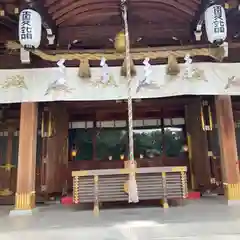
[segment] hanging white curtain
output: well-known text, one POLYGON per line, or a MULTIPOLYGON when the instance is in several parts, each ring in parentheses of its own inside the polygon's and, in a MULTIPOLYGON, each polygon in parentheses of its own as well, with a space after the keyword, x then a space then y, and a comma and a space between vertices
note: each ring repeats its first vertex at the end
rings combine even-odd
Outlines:
POLYGON ((144 79, 145 83, 150 84, 151 82, 150 76, 152 72, 152 68, 150 62, 149 64, 150 59, 149 58, 145 58, 144 62, 143 60, 144 68, 144 79))
POLYGON ((63 86, 66 82, 65 73, 66 75, 66 68, 64 64, 65 63, 65 59, 62 59, 58 61, 57 64, 59 73, 58 74, 59 76, 57 80, 57 83, 61 85, 62 84, 63 86))
POLYGON ((100 64, 100 65, 102 68, 102 73, 101 82, 104 84, 108 83, 110 79, 109 70, 108 64, 106 63, 106 59, 104 58, 102 58, 100 64))
POLYGON ((185 69, 184 74, 184 78, 187 79, 192 78, 193 74, 192 59, 189 54, 185 54, 187 55, 184 57, 185 64, 184 62, 185 69))
POLYGON ((149 86, 152 82, 152 80, 150 76, 151 76, 152 72, 152 67, 150 63, 149 64, 150 59, 149 58, 145 58, 144 62, 143 60, 144 68, 144 78, 139 80, 138 85, 136 89, 136 93, 137 93, 144 87, 145 87, 149 86))

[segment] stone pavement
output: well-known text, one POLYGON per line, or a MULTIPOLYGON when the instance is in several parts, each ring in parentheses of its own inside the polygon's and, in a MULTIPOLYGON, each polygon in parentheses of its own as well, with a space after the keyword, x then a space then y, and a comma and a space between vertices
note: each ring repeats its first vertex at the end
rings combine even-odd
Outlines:
POLYGON ((149 240, 159 240, 157 239, 169 240, 179 239, 186 240, 226 240, 240 240, 240 206, 227 206, 223 203, 213 198, 192 202, 188 202, 184 207, 175 207, 165 210, 159 207, 116 209, 109 209, 101 210, 99 217, 94 217, 92 211, 82 211, 71 208, 58 205, 45 206, 39 207, 39 211, 33 216, 9 217, 8 214, 9 208, 5 207, 0 207, 0 239, 7 240, 47 240, 54 239, 63 240, 67 239, 72 240, 149 240))

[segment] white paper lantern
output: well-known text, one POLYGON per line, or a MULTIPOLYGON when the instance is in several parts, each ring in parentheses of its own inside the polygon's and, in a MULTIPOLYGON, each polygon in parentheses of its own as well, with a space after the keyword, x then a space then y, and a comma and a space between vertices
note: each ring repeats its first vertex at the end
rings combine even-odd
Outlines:
POLYGON ((40 44, 41 40, 41 34, 42 22, 41 17, 39 13, 31 9, 25 9, 20 13, 19 18, 19 40, 22 46, 28 48, 38 48, 40 44))
POLYGON ((225 40, 227 36, 227 27, 225 9, 220 5, 213 5, 206 9, 205 14, 205 27, 208 39, 210 43, 214 43, 218 45, 221 45, 225 40))

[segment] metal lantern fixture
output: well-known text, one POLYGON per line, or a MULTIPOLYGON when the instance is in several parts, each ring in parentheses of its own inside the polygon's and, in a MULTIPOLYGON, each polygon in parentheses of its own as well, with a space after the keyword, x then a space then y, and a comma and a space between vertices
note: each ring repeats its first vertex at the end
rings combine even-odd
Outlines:
POLYGON ((26 9, 22 10, 19 16, 19 39, 20 43, 23 47, 28 49, 37 48, 39 47, 41 40, 41 34, 42 30, 41 29, 42 25, 42 21, 41 17, 39 13, 31 9, 26 9))
POLYGON ((76 160, 77 154, 77 150, 75 144, 72 146, 71 153, 71 159, 72 161, 76 160))
POLYGON ((43 108, 45 109, 42 111, 41 130, 41 137, 43 138, 47 138, 52 137, 53 133, 53 122, 52 115, 51 111, 47 108, 43 108))
POLYGON ((212 116, 211 107, 208 102, 209 101, 202 101, 201 106, 201 123, 203 131, 212 131, 213 129, 213 125, 212 116))
POLYGON ((216 5, 214 4, 206 9, 205 14, 205 27, 208 39, 209 42, 215 44, 219 46, 222 45, 225 40, 227 36, 227 26, 225 10, 221 5, 216 5))

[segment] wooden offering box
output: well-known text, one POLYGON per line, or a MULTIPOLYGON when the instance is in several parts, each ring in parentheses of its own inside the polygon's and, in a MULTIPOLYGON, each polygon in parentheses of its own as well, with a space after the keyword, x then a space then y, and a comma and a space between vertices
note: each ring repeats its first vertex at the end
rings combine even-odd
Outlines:
POLYGON ((128 182, 129 174, 135 171, 139 197, 139 201, 144 200, 162 199, 164 207, 168 207, 168 199, 185 199, 187 195, 187 180, 186 175, 187 167, 148 167, 146 168, 138 168, 131 170, 127 168, 117 169, 104 169, 98 170, 76 171, 72 171, 73 183, 73 192, 74 198, 73 200, 75 204, 82 203, 88 203, 93 202, 95 206, 102 202, 128 201, 128 192, 126 192, 126 185, 128 182))

